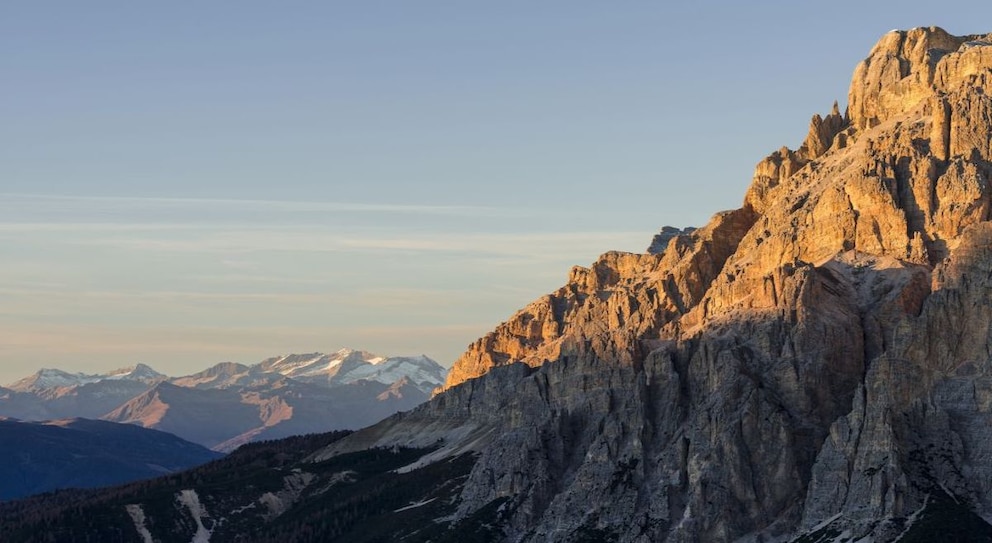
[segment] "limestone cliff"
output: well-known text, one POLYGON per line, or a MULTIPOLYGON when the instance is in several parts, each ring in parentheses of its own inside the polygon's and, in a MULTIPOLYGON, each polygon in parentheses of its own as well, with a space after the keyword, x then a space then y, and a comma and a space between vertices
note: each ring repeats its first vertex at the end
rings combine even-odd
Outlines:
POLYGON ((459 519, 499 504, 495 522, 506 541, 570 541, 592 536, 624 541, 724 541, 827 540, 839 535, 879 542, 926 538, 927 529, 968 538, 992 535, 992 355, 992 96, 992 35, 956 37, 934 27, 887 33, 854 71, 846 111, 813 117, 806 140, 795 151, 784 147, 758 163, 741 209, 719 213, 703 228, 673 236, 658 254, 606 253, 589 268, 574 267, 564 287, 534 302, 473 344, 454 366, 444 388, 429 404, 338 442, 317 459, 371 446, 441 444, 425 463, 471 450, 480 455, 460 495, 459 519))

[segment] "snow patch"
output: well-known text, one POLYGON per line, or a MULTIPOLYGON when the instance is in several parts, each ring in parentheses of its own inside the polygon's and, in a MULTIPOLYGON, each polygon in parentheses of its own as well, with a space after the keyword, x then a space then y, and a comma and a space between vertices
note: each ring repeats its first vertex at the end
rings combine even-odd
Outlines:
POLYGON ((197 529, 190 543, 209 543, 212 531, 206 528, 203 522, 203 518, 208 518, 209 516, 203 507, 195 490, 189 489, 181 491, 176 499, 189 510, 196 524, 197 529))
POLYGON ((233 515, 240 514, 248 510, 253 509, 257 506, 257 503, 253 502, 247 505, 231 510, 229 513, 233 515))
POLYGON ((153 543, 154 541, 152 536, 146 526, 146 517, 140 504, 129 504, 124 507, 132 520, 137 531, 142 539, 143 543, 153 543))
POLYGON ((841 517, 842 513, 838 513, 834 515, 816 525, 807 531, 807 533, 811 533, 816 532, 825 528, 832 523, 841 517))
POLYGON ((925 497, 922 506, 911 514, 906 520, 905 527, 902 533, 892 540, 892 543, 895 543, 899 541, 907 534, 926 508, 930 498, 929 492, 925 497))
POLYGON ((950 491, 946 485, 942 482, 939 483, 940 488, 944 491, 946 495, 952 499, 954 503, 960 505, 959 501, 955 494, 950 491))
POLYGON ((412 504, 395 510, 392 512, 396 513, 413 509, 417 508, 430 503, 436 500, 438 498, 434 497, 436 498, 432 498, 418 502, 412 504))

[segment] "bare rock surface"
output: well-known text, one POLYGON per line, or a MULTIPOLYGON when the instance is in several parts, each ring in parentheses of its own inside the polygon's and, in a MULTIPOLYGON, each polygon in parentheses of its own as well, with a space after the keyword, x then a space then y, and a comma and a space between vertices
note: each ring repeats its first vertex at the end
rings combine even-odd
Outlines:
POLYGON ((574 267, 565 286, 529 305, 471 345, 454 366, 441 392, 430 403, 355 434, 315 456, 319 459, 374 446, 441 444, 431 461, 475 450, 479 457, 460 496, 461 519, 500 502, 500 528, 504 541, 573 541, 588 537, 638 542, 848 540, 887 542, 934 532, 964 540, 986 540, 992 536, 992 325, 992 96, 992 35, 954 36, 933 27, 887 33, 854 71, 845 115, 837 109, 812 119, 807 138, 797 150, 780 149, 758 163, 741 209, 719 213, 699 230, 675 233, 649 254, 607 253, 588 268, 574 267))

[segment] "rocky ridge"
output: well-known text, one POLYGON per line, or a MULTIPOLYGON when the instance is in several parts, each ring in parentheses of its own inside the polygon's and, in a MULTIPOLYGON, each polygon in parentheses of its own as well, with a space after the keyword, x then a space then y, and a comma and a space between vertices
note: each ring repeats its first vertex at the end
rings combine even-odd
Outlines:
POLYGON ((413 408, 429 398, 430 392, 444 381, 445 369, 426 356, 404 357, 384 357, 362 351, 343 349, 333 353, 294 354, 274 357, 252 365, 225 362, 188 376, 170 378, 142 364, 103 374, 72 373, 47 368, 0 390, 0 415, 34 421, 74 417, 97 418, 165 431, 219 451, 229 451, 249 441, 340 429, 361 428, 394 413, 413 408))
POLYGON ((837 537, 881 542, 924 537, 928 530, 973 540, 992 538, 992 431, 992 225, 990 221, 992 161, 992 35, 954 36, 932 27, 887 33, 854 71, 845 114, 835 105, 829 115, 812 117, 807 138, 797 150, 782 148, 758 163, 741 209, 720 213, 699 230, 673 235, 658 254, 606 253, 590 267, 574 267, 564 287, 532 303, 471 345, 453 367, 440 394, 420 408, 354 434, 314 456, 317 461, 369 447, 443 445, 417 465, 475 450, 479 457, 461 493, 456 518, 466 518, 499 501, 498 524, 506 541, 569 541, 591 533, 621 541, 826 541, 837 537))

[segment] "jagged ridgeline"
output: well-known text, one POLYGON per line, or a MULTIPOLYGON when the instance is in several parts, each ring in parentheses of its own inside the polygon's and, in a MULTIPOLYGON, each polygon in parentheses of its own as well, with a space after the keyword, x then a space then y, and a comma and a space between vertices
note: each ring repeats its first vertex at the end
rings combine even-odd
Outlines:
MULTIPOLYGON (((992 96, 992 35, 955 37, 935 27, 887 33, 854 72, 846 110, 813 117, 808 137, 797 150, 780 149, 759 163, 742 208, 718 214, 697 231, 675 233, 658 254, 607 253, 589 268, 574 268, 565 287, 532 303, 477 342, 457 361, 442 391, 427 404, 314 450, 267 483, 296 497, 282 511, 247 489, 241 499, 225 501, 209 482, 193 480, 128 494, 126 499, 92 498, 74 503, 80 510, 116 516, 121 540, 233 541, 232 519, 255 507, 269 515, 252 517, 260 537, 289 519, 305 519, 283 541, 402 540, 689 542, 756 541, 987 541, 992 539, 992 397, 992 96), (401 498, 384 504, 382 489, 392 484, 401 498), (327 530, 346 516, 348 533, 327 530), (143 525, 127 513, 141 506, 143 525)), ((23 515, 45 510, 43 499, 31 507, 0 509, 0 519, 30 535, 58 529, 65 517, 55 513, 32 525, 23 515)))

